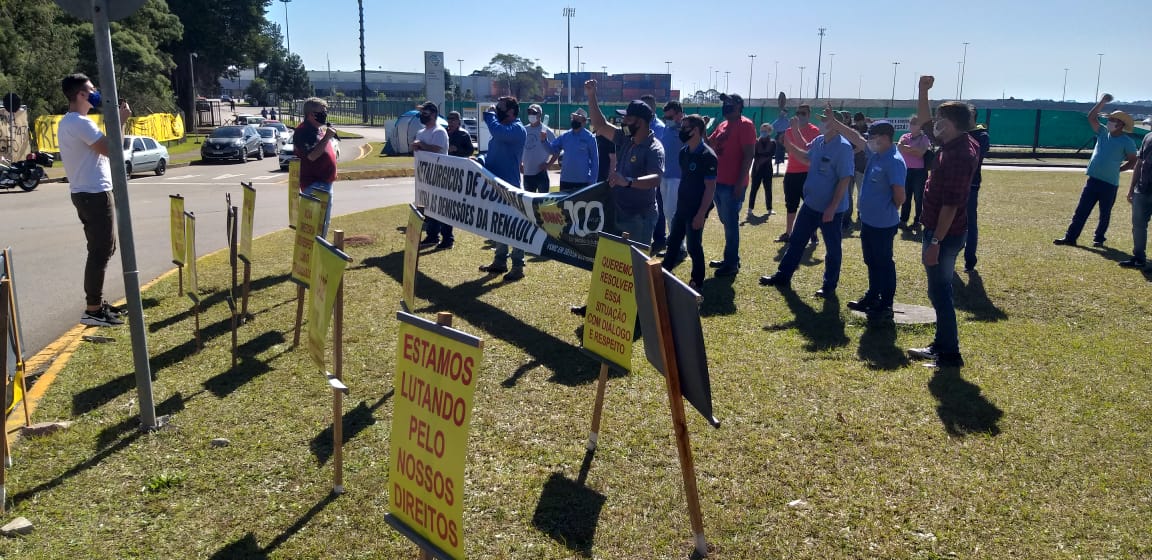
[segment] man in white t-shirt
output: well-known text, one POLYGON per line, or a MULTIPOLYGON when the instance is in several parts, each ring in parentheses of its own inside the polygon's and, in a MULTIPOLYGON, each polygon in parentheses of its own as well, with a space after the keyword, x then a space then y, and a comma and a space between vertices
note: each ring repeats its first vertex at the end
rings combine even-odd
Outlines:
MULTIPOLYGON (((438 106, 431 101, 427 101, 419 107, 419 120, 425 127, 417 132, 415 140, 412 145, 413 151, 427 151, 439 154, 444 154, 448 153, 449 139, 447 131, 438 124, 438 106)), ((428 216, 425 222, 426 226, 426 236, 420 244, 421 247, 435 247, 439 249, 451 249, 454 243, 453 227, 428 216)))
MULTIPOLYGON (((115 250, 114 220, 111 171, 108 157, 110 153, 122 154, 122 149, 110 145, 110 141, 87 115, 92 108, 101 105, 100 94, 86 75, 78 73, 64 78, 61 83, 62 90, 68 101, 68 112, 59 122, 58 139, 62 162, 68 179, 71 198, 84 229, 88 252, 83 281, 86 298, 86 307, 81 318, 81 324, 92 326, 114 326, 124 324, 119 318, 127 313, 107 303, 103 298, 103 288, 107 264, 115 250)), ((125 121, 132 113, 124 101, 119 108, 121 121, 125 121)))

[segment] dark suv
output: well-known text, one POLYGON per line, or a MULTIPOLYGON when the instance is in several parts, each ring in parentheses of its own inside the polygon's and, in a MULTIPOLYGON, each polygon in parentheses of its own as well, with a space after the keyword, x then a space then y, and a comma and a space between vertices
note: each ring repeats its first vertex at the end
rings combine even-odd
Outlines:
POLYGON ((223 126, 214 130, 204 142, 201 149, 202 160, 235 160, 244 163, 250 156, 260 160, 264 159, 264 154, 261 137, 254 126, 223 126))

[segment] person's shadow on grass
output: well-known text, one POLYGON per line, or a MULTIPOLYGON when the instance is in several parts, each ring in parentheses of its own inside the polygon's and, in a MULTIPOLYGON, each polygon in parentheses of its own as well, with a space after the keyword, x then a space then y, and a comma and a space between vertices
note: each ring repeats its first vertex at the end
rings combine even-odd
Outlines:
POLYGON ((896 344, 897 333, 894 324, 890 322, 883 325, 874 325, 866 322, 866 327, 860 338, 857 354, 869 369, 876 370, 892 371, 907 366, 910 362, 904 350, 896 344))
POLYGON ((994 322, 1008 319, 1008 315, 991 301, 987 293, 981 276, 977 270, 967 273, 968 279, 967 285, 959 274, 954 276, 953 281, 955 308, 969 312, 971 320, 985 322, 994 322))
POLYGON ((312 519, 337 498, 336 494, 328 493, 295 522, 266 546, 261 548, 254 533, 250 532, 225 546, 211 556, 211 560, 261 560, 269 558, 269 554, 273 552, 310 523, 312 519))
POLYGON ((606 499, 604 495, 583 485, 582 481, 572 481, 559 472, 554 472, 545 484, 532 519, 533 526, 580 556, 586 558, 592 558, 592 547, 600 514, 606 499))
POLYGON ((1002 411, 983 396, 980 387, 962 378, 958 367, 940 368, 928 383, 929 390, 938 402, 937 413, 947 433, 954 437, 962 437, 972 434, 983 434, 995 436, 1001 432, 998 423, 1003 415, 1002 411))
POLYGON ((791 288, 779 290, 796 318, 786 323, 765 326, 764 330, 772 331, 796 328, 807 341, 804 347, 804 351, 815 352, 846 346, 849 340, 845 332, 845 325, 840 313, 840 299, 834 294, 823 299, 820 311, 809 305, 791 288))

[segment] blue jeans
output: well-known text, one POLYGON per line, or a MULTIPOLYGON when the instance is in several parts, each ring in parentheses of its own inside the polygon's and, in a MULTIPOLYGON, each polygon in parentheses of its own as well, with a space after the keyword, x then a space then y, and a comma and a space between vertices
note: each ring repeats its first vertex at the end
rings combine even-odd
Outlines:
MULTIPOLYGON (((956 261, 966 242, 966 232, 938 239, 940 247, 938 263, 933 266, 925 266, 928 288, 928 294, 936 314, 936 330, 933 346, 937 353, 959 353, 958 329, 952 289, 956 261)), ((927 250, 934 235, 933 230, 925 230, 923 238, 923 251, 927 250)))
POLYGON ((740 267, 739 248, 740 244, 739 233, 739 215, 744 199, 744 193, 737 199, 732 198, 737 186, 718 183, 715 190, 714 201, 717 210, 717 214, 723 226, 725 238, 725 246, 722 257, 725 268, 740 267))
POLYGON ((979 189, 974 187, 970 191, 967 207, 967 236, 964 254, 965 269, 975 269, 977 262, 976 252, 978 241, 978 207, 979 189))
POLYGON ((629 239, 647 245, 652 245, 653 235, 656 225, 658 213, 654 208, 637 213, 625 213, 617 206, 615 221, 617 233, 622 234, 626 232, 629 233, 629 239))
POLYGON ((1095 231, 1094 242, 1102 242, 1106 240, 1105 235, 1110 223, 1110 214, 1116 198, 1118 186, 1092 177, 1088 177, 1072 220, 1065 235, 1065 239, 1075 241, 1079 236, 1094 206, 1098 203, 1100 208, 1098 225, 1095 231))
POLYGON ((1148 224, 1151 217, 1152 219, 1152 193, 1133 193, 1132 210, 1133 252, 1133 257, 1140 260, 1146 260, 1146 251, 1148 224))
MULTIPOLYGON (((506 268, 509 255, 510 248, 507 244, 497 243, 496 245, 494 259, 492 264, 506 268)), ((523 267, 524 263, 524 250, 517 248, 512 248, 511 253, 512 267, 523 267)))
POLYGON ((325 210, 325 215, 322 229, 320 233, 321 237, 326 237, 330 221, 332 204, 334 196, 333 183, 321 182, 318 181, 311 184, 302 191, 304 195, 315 196, 314 191, 322 191, 328 193, 328 203, 325 210))
POLYGON ((825 269, 822 287, 825 291, 835 290, 838 285, 842 260, 841 238, 842 234, 843 212, 835 214, 830 222, 823 222, 823 213, 802 205, 798 211, 792 234, 788 242, 788 247, 779 265, 777 273, 790 280, 797 268, 810 238, 819 228, 824 238, 826 250, 825 269))
POLYGON ((865 224, 861 224, 860 239, 864 262, 868 272, 869 287, 863 299, 869 301, 875 301, 884 307, 891 307, 893 303, 897 285, 896 269, 893 257, 894 251, 894 240, 897 230, 897 226, 882 228, 873 227, 865 224))

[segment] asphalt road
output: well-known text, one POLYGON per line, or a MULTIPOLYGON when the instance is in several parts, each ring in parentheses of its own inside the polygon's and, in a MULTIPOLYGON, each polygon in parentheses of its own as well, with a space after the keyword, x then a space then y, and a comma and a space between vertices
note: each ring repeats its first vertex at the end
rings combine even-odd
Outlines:
MULTIPOLYGON (((82 281, 87 246, 65 183, 45 183, 32 192, 0 190, 0 246, 12 247, 18 300, 27 357, 32 355, 78 323, 84 304, 82 281)), ((279 171, 275 158, 238 164, 197 165, 172 169, 163 177, 139 176, 129 181, 129 196, 139 280, 143 284, 172 269, 169 226, 169 194, 183 194, 186 208, 197 216, 197 249, 201 256, 225 247, 226 193, 231 193, 237 207, 242 199, 240 182, 252 181, 258 193, 253 235, 261 235, 287 227, 287 174, 279 171)), ((333 214, 338 215, 409 202, 413 195, 412 178, 398 178, 341 182, 336 184, 333 214)), ((124 279, 119 251, 110 261, 105 284, 105 299, 115 301, 125 296, 124 279)), ((345 160, 353 145, 360 142, 348 141, 342 149, 345 160)))

